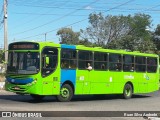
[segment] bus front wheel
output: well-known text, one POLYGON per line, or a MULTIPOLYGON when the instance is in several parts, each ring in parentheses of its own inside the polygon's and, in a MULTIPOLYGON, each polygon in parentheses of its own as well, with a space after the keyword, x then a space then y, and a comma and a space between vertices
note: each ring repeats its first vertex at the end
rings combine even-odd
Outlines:
POLYGON ((67 102, 71 100, 73 96, 73 91, 72 87, 68 84, 64 84, 61 88, 60 93, 61 94, 57 96, 57 100, 61 102, 67 102))
POLYGON ((127 83, 124 87, 123 93, 123 97, 126 99, 127 99, 131 98, 133 93, 133 89, 131 85, 132 84, 127 83))

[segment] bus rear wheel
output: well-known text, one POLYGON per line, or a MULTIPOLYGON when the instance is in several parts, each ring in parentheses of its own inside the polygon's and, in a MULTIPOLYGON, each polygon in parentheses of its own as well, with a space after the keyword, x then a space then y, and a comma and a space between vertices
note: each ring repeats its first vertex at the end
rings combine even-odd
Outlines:
POLYGON ((73 95, 73 91, 72 87, 68 84, 64 84, 61 88, 60 93, 61 94, 57 96, 57 100, 61 102, 68 102, 72 99, 73 95))
POLYGON ((30 94, 33 99, 37 101, 41 101, 45 96, 41 95, 30 94))
POLYGON ((123 97, 126 99, 127 99, 131 98, 133 93, 133 89, 131 85, 132 84, 127 83, 124 87, 123 93, 123 97))

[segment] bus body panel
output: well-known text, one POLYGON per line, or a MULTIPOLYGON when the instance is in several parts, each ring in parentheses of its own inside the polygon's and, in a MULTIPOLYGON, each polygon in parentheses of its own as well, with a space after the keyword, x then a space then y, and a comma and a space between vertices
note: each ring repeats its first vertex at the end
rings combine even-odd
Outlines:
POLYGON ((92 78, 93 80, 91 84, 91 94, 104 94, 111 93, 113 92, 113 88, 114 84, 112 80, 112 75, 110 75, 108 71, 101 71, 103 72, 99 71, 94 71, 93 74, 92 78))
POLYGON ((26 84, 20 85, 22 84, 12 83, 8 83, 8 82, 7 78, 8 79, 6 76, 6 80, 5 83, 6 81, 5 87, 7 91, 10 91, 23 94, 29 94, 27 93, 33 94, 37 94, 41 95, 43 94, 42 87, 42 81, 37 79, 38 78, 40 78, 39 75, 31 76, 27 76, 23 75, 20 77, 19 77, 15 75, 10 75, 10 78, 16 82, 17 81, 22 81, 20 82, 24 81, 25 78, 32 78, 33 80, 33 82, 26 84))
MULTIPOLYGON (((95 48, 91 48, 78 45, 77 46, 71 45, 58 44, 48 43, 39 42, 39 50, 30 50, 30 52, 40 51, 40 55, 45 46, 52 47, 54 47, 58 49, 58 61, 57 66, 53 73, 52 73, 47 76, 43 77, 41 69, 40 70, 37 74, 29 75, 25 75, 19 74, 15 75, 11 74, 7 74, 6 79, 5 89, 12 92, 24 94, 50 95, 59 95, 60 93, 60 89, 62 86, 66 81, 70 81, 73 85, 75 91, 74 92, 75 95, 88 94, 122 94, 123 92, 124 87, 126 83, 131 83, 133 87, 133 93, 147 93, 157 91, 159 88, 159 70, 155 73, 139 72, 134 71, 132 72, 126 71, 128 72, 120 71, 112 71, 108 69, 106 70, 94 70, 79 69, 78 67, 75 69, 62 69, 61 66, 61 50, 64 49, 72 49, 77 51, 82 50, 90 51, 95 52, 103 52, 109 54, 115 53, 123 55, 126 55, 141 56, 157 58, 157 63, 159 66, 159 61, 158 56, 151 54, 146 54, 135 52, 131 52, 112 50, 95 48)), ((28 52, 28 50, 12 50, 15 52, 28 52)), ((42 68, 42 62, 40 62, 40 68, 42 68)), ((77 64, 78 66, 78 62, 77 60, 77 64)))
POLYGON ((76 70, 76 81, 75 94, 89 94, 90 92, 90 85, 91 79, 89 79, 89 74, 92 74, 90 72, 92 71, 84 70, 76 70))
POLYGON ((73 85, 75 88, 76 81, 75 83, 76 79, 76 70, 74 70, 62 69, 61 72, 61 85, 65 83, 66 81, 70 81, 73 85))
MULTIPOLYGON (((74 69, 61 69, 61 82, 60 80, 61 84, 61 88, 63 84, 67 81, 70 81, 73 85, 75 89, 76 79, 76 70, 74 69)), ((68 45, 62 44, 61 47, 61 49, 71 49, 75 50, 77 48, 73 45, 68 45)))

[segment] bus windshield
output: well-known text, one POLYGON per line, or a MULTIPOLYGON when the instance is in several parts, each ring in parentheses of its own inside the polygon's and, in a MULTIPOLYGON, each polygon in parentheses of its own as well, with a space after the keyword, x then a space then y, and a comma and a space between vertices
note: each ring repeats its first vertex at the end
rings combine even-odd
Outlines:
POLYGON ((8 59, 7 73, 16 74, 35 74, 39 72, 40 64, 40 56, 38 52, 9 52, 8 59))

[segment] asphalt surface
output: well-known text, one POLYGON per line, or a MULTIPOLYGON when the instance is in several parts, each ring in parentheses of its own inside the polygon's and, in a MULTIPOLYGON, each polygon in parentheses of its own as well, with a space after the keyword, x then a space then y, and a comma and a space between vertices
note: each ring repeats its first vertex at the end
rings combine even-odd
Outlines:
MULTIPOLYGON (((41 111, 39 112, 46 111, 50 111, 54 112, 55 111, 128 111, 132 112, 143 111, 160 111, 160 91, 155 92, 153 93, 141 95, 134 95, 132 99, 125 100, 118 95, 100 95, 80 96, 76 96, 69 102, 57 102, 55 98, 56 97, 50 96, 45 97, 42 101, 35 101, 28 95, 24 95, 24 96, 13 93, 7 92, 3 90, 0 90, 0 111, 13 111, 11 112, 18 111, 41 111)), ((103 120, 144 120, 144 118, 142 117, 121 117, 123 116, 115 117, 105 117, 101 117, 95 112, 95 116, 97 115, 98 117, 84 117, 82 114, 82 117, 51 117, 46 117, 45 120, 50 119, 77 120, 84 120, 82 119, 89 120, 98 120, 96 119, 103 120)), ((40 119, 44 119, 45 118, 31 118, 36 120, 40 119)), ((12 118, 13 120, 19 118, 12 118)), ((156 120, 160 120, 160 119, 154 119, 156 120)), ((5 118, 0 118, 0 119, 4 119, 5 118)), ((119 112, 115 113, 116 114, 119 112)))

